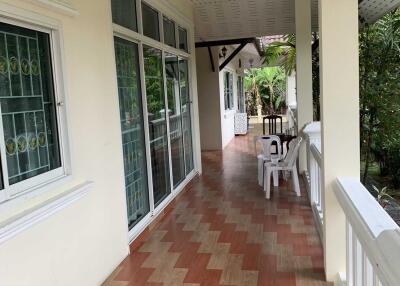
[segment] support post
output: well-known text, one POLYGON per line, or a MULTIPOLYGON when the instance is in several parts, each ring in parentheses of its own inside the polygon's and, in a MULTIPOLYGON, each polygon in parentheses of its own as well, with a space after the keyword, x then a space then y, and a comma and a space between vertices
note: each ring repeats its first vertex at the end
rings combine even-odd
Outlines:
MULTIPOLYGON (((311 26, 311 0, 296 0, 295 3, 296 41, 296 74, 297 96, 297 126, 299 131, 307 124, 313 121, 313 109, 312 86, 312 54, 311 45, 312 41, 311 26)), ((306 146, 302 145, 299 155, 299 171, 304 172, 307 168, 306 146)))
POLYGON ((358 6, 358 1, 340 0, 319 0, 320 53, 320 82, 322 130, 322 152, 323 162, 322 175, 323 199, 325 203, 324 220, 324 251, 326 276, 328 281, 334 281, 340 271, 345 273, 346 267, 346 243, 345 216, 334 194, 335 183, 337 176, 343 176, 360 178, 360 148, 359 125, 359 85, 358 6))

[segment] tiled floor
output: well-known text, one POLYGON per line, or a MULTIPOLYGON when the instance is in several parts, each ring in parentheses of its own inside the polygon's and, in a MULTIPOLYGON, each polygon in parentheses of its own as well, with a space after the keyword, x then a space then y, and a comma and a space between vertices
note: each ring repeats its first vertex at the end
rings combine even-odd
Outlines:
POLYGON ((270 201, 265 200, 263 191, 257 184, 256 161, 254 155, 252 134, 235 138, 224 152, 203 152, 203 176, 196 178, 178 198, 155 227, 140 237, 131 247, 131 255, 124 260, 104 285, 108 286, 173 285, 259 285, 282 286, 329 285, 324 282, 322 249, 313 221, 312 214, 303 188, 303 197, 297 198, 292 191, 291 183, 289 189, 282 181, 279 190, 275 190, 270 201))

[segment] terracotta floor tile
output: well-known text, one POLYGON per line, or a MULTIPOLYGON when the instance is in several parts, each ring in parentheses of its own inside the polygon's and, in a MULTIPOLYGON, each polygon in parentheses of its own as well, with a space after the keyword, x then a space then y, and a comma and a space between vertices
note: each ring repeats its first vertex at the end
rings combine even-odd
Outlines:
POLYGON ((175 285, 198 286, 248 286, 252 285, 275 286, 325 286, 331 284, 324 282, 323 253, 321 244, 314 224, 313 215, 302 183, 302 197, 296 197, 290 184, 280 179, 280 187, 273 190, 271 200, 265 200, 262 188, 257 185, 257 164, 254 153, 253 137, 260 129, 252 129, 252 133, 246 136, 236 137, 223 152, 218 151, 202 152, 203 176, 194 178, 185 189, 165 210, 162 216, 130 246, 131 253, 103 285, 108 286, 171 286, 175 285))

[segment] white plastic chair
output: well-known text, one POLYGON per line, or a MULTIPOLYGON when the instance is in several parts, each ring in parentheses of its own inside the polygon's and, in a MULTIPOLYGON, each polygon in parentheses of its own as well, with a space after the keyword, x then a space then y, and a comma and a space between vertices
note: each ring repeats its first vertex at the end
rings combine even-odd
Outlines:
MULTIPOLYGON (((266 194, 266 199, 270 199, 270 193, 271 185, 270 187, 271 179, 271 173, 274 173, 278 171, 291 172, 295 193, 300 197, 300 190, 298 174, 296 162, 298 157, 300 147, 303 139, 299 137, 292 140, 289 144, 289 149, 287 155, 283 161, 275 162, 266 162, 264 165, 265 170, 264 171, 264 190, 266 194)), ((274 186, 276 187, 280 184, 274 180, 274 186)))
MULTIPOLYGON (((270 135, 268 136, 258 136, 254 137, 255 150, 258 162, 258 182, 260 186, 264 186, 264 164, 267 162, 278 162, 282 158, 282 154, 280 138, 275 135, 270 135), (271 153, 271 148, 275 142, 278 150, 276 154, 271 153), (257 152, 257 143, 261 144, 261 152, 257 152)), ((279 175, 277 171, 273 173, 274 178, 274 182, 278 181, 278 177, 279 175)))

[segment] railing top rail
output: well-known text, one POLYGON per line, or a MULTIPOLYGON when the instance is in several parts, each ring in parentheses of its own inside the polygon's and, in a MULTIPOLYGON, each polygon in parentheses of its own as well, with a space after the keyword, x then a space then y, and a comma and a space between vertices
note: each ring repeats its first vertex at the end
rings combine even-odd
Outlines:
POLYGON ((311 144, 310 146, 310 150, 314 158, 320 167, 321 165, 322 167, 322 156, 320 148, 320 146, 316 144, 311 144))
POLYGON ((335 188, 335 193, 342 208, 347 217, 353 226, 363 226, 360 229, 361 235, 368 230, 374 239, 378 237, 383 231, 399 229, 399 227, 382 207, 378 203, 365 187, 355 178, 337 178, 337 188, 335 188))
POLYGON ((369 259, 376 270, 383 286, 390 285, 392 286, 399 285, 400 277, 400 273, 397 268, 400 263, 400 228, 361 183, 355 178, 338 178, 335 190, 336 196, 346 216, 347 221, 350 223, 352 228, 363 247, 369 259))

